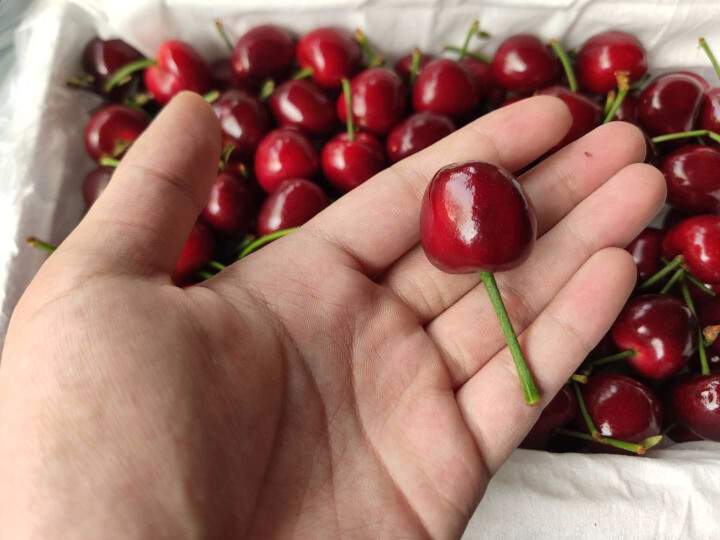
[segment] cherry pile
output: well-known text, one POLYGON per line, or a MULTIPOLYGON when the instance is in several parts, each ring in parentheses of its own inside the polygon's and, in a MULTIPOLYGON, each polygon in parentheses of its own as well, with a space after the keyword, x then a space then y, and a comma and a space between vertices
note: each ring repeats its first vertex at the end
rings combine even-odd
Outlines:
MULTIPOLYGON (((572 113, 572 128, 551 154, 605 122, 620 120, 636 124, 646 136, 647 162, 658 166, 666 177, 670 210, 662 228, 647 228, 627 247, 638 267, 637 289, 604 339, 542 413, 522 445, 528 448, 644 453, 666 435, 675 441, 720 440, 720 299, 720 185, 720 89, 693 72, 668 72, 649 81, 647 54, 641 42, 625 32, 611 31, 592 36, 575 51, 566 51, 555 39, 547 43, 532 35, 512 35, 503 41, 491 59, 470 47, 487 35, 473 22, 461 46, 447 46, 444 51, 411 51, 389 68, 362 32, 329 26, 313 30, 297 38, 283 28, 267 24, 253 28, 233 43, 218 22, 219 35, 227 43, 230 56, 207 62, 190 44, 175 40, 163 42, 153 58, 146 58, 123 40, 92 38, 82 53, 83 74, 69 79, 67 85, 101 95, 106 103, 93 112, 85 131, 85 147, 98 166, 86 175, 81 191, 89 208, 110 182, 113 168, 162 107, 180 90, 202 93, 216 111, 222 130, 222 156, 207 204, 190 235, 172 278, 180 287, 196 283, 256 249, 304 224, 321 210, 386 167, 429 146, 484 113, 538 93, 560 98, 572 113)), ((495 281, 490 273, 518 265, 528 255, 535 238, 535 220, 521 187, 509 173, 482 161, 443 167, 432 181, 423 204, 422 237, 426 253, 436 265, 451 272, 480 271, 489 293, 495 281), (472 181, 478 193, 504 208, 472 224, 477 230, 504 232, 477 236, 494 239, 471 245, 448 224, 450 186, 472 181)), ((530 374, 525 372, 526 399, 540 400, 530 374)), ((705 41, 699 40, 720 78, 720 67, 705 41)), ((51 251, 53 247, 33 238, 31 244, 51 251)), ((527 371, 521 351, 516 364, 527 371)))

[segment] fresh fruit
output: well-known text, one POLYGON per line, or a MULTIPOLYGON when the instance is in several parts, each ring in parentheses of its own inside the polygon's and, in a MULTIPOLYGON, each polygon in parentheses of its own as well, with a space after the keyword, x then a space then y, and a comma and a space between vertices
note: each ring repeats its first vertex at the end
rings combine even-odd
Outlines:
POLYGON ((282 230, 303 225, 318 213, 328 206, 329 201, 327 196, 320 186, 306 179, 290 179, 282 182, 277 187, 268 197, 263 204, 257 219, 257 235, 261 237, 282 230))
POLYGON ((492 62, 492 70, 495 81, 509 91, 521 94, 528 94, 554 83, 560 74, 558 62, 547 45, 534 36, 525 34, 508 37, 499 47, 492 62))
POLYGON ((720 213, 720 151, 712 147, 700 145, 685 145, 672 153, 664 159, 661 168, 666 180, 668 202, 685 211, 695 213, 720 213))
POLYGON ((559 98, 565 103, 569 110, 572 118, 572 122, 569 130, 560 142, 548 152, 553 153, 589 132, 600 124, 602 120, 601 110, 598 104, 589 98, 583 95, 560 86, 552 86, 543 89, 538 92, 539 95, 547 95, 559 98))
POLYGON ((253 28, 246 32, 237 42, 233 50, 231 62, 238 79, 254 87, 258 86, 266 79, 281 79, 289 73, 294 63, 295 57, 295 46, 291 34, 284 29, 274 25, 262 25, 253 28))
POLYGON ((157 65, 148 67, 144 73, 145 85, 159 104, 166 104, 179 92, 186 90, 202 94, 210 90, 211 79, 209 67, 193 47, 181 41, 171 40, 161 44, 157 51, 156 58, 157 65))
POLYGON ((720 283, 720 216, 710 215, 703 215, 694 217, 681 222, 668 231, 663 242, 663 249, 666 259, 673 259, 678 255, 682 255, 686 266, 693 277, 704 283, 720 283))
POLYGON ((87 152, 94 160, 98 161, 104 156, 118 157, 123 154, 132 142, 137 139, 147 126, 148 122, 147 117, 142 112, 126 106, 112 103, 101 108, 92 116, 85 129, 84 138, 87 152))
POLYGON ((265 136, 259 144, 255 153, 255 174, 260 185, 265 191, 269 193, 275 190, 282 181, 291 178, 313 178, 319 169, 319 161, 318 156, 310 140, 299 129, 292 127, 282 127, 272 131, 265 136))
POLYGON ((454 131, 455 126, 451 119, 443 115, 426 112, 413 114, 395 126, 387 137, 386 146, 388 158, 393 162, 399 161, 431 145, 454 131))
POLYGON ((616 73, 620 71, 628 72, 630 84, 637 81, 647 72, 647 54, 644 47, 634 36, 622 31, 608 31, 592 36, 582 45, 578 53, 576 71, 581 87, 595 93, 607 93, 616 87, 616 73))
POLYGON ((232 144, 240 156, 251 156, 268 130, 269 122, 265 106, 257 99, 245 91, 236 89, 230 89, 222 94, 212 105, 220 123, 223 145, 232 144))
POLYGON ((566 425, 578 417, 578 407, 577 400, 573 391, 570 386, 564 385, 561 389, 543 410, 538 419, 519 446, 522 448, 531 449, 543 450, 547 448, 554 431, 558 428, 566 425))
POLYGON ((720 441, 720 372, 710 375, 694 375, 680 382, 672 389, 672 401, 678 420, 695 434, 705 439, 716 441, 720 441))
POLYGON ((219 233, 231 236, 239 236, 249 231, 257 214, 257 203, 255 191, 247 180, 225 172, 220 172, 212 185, 207 203, 200 216, 201 220, 215 231, 219 233))
POLYGON ((697 76, 692 76, 686 73, 676 72, 663 75, 655 79, 642 91, 637 107, 637 118, 641 126, 653 137, 668 134, 689 131, 694 126, 705 91, 703 84, 699 81, 697 76))
MULTIPOLYGON (((405 111, 406 101, 406 92, 401 78, 394 71, 380 67, 363 70, 350 81, 352 100, 353 122, 360 128, 376 135, 386 135, 401 119, 405 111)), ((347 107, 344 95, 342 93, 337 100, 336 107, 337 115, 344 124, 347 119, 347 107)))
POLYGON ((172 274, 172 279, 175 284, 180 286, 192 281, 194 273, 201 269, 211 261, 213 257, 215 249, 215 241, 213 236, 209 229, 201 223, 197 222, 192 229, 184 247, 181 255, 172 274))
POLYGON ((109 183, 114 171, 114 167, 100 166, 93 170, 85 176, 82 186, 83 198, 88 209, 97 199, 98 199, 109 183))
POLYGON ((308 79, 289 80, 279 85, 267 101, 276 121, 283 126, 294 126, 311 136, 324 136, 333 133, 339 126, 333 102, 323 89, 308 79))
POLYGON ((93 85, 100 94, 107 94, 113 101, 119 101, 138 90, 139 77, 132 77, 131 81, 123 84, 106 93, 105 86, 110 76, 117 70, 127 64, 142 58, 141 53, 121 39, 102 40, 96 37, 89 41, 83 52, 82 59, 82 65, 85 72, 93 77, 93 85))
POLYGON ((363 132, 357 132, 352 139, 347 133, 338 134, 325 144, 321 153, 322 170, 328 181, 336 188, 342 192, 350 191, 382 170, 385 166, 384 150, 381 144, 373 135, 363 132))
POLYGON ((479 97, 478 92, 474 78, 462 64, 450 59, 439 59, 429 62, 418 76, 412 88, 412 101, 414 109, 418 112, 432 112, 453 117, 458 117, 470 112, 477 106, 479 97))
MULTIPOLYGON (((414 53, 410 53, 400 58, 394 67, 395 71, 402 79, 404 83, 409 83, 412 67, 414 53)), ((420 73, 428 63, 437 58, 433 55, 423 53, 419 53, 418 58, 418 63, 416 75, 420 73)))
POLYGON ((662 254, 662 246, 664 235, 664 231, 651 227, 647 227, 640 234, 627 245, 626 250, 632 255, 637 268, 638 278, 638 282, 642 283, 662 269, 663 265, 661 260, 662 254))
POLYGON ((360 69, 363 58, 362 48, 353 34, 344 29, 332 27, 322 27, 309 32, 301 37, 297 45, 297 58, 301 68, 312 76, 313 80, 322 86, 329 88, 339 88, 343 78, 350 78, 360 69))

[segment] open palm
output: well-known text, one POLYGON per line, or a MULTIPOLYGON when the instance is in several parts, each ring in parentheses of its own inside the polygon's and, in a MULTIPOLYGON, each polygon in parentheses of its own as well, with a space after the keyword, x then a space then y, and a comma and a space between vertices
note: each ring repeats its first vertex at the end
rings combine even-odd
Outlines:
MULTIPOLYGON (((571 120, 562 102, 550 97, 534 97, 494 112, 381 173, 335 203, 301 229, 246 258, 203 284, 180 290, 168 277, 207 195, 219 157, 219 129, 213 111, 197 96, 182 93, 167 107, 121 163, 109 187, 75 231, 49 259, 27 291, 13 316, 0 371, 0 521, 13 537, 276 538, 452 538, 460 535, 492 476, 531 427, 540 409, 527 407, 492 307, 476 275, 445 275, 430 265, 418 244, 420 201, 426 184, 439 167, 454 162, 480 158, 517 171, 535 160, 562 138, 571 120)), ((537 211, 539 240, 529 260, 517 269, 497 275, 498 283, 546 404, 609 327, 635 284, 635 267, 624 247, 657 212, 666 194, 662 175, 642 162, 645 147, 641 133, 630 125, 614 123, 603 126, 530 169, 520 178, 537 211)))

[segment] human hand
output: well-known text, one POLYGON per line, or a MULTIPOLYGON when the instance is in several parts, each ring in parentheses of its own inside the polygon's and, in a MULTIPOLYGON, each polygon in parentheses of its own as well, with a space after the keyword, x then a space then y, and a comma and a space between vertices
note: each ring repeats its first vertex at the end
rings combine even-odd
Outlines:
POLYGON ((418 243, 420 202, 425 186, 438 168, 452 162, 481 158, 518 171, 561 140, 571 120, 563 103, 551 97, 530 98, 488 114, 435 145, 389 168, 339 200, 304 226, 199 285, 180 290, 168 278, 206 198, 217 167, 220 143, 217 119, 200 97, 185 93, 170 103, 122 161, 108 188, 82 222, 40 270, 13 313, 0 370, 0 522, 9 538, 208 538, 459 537, 492 476, 529 430, 539 413, 610 326, 635 284, 635 265, 623 247, 652 219, 664 201, 665 183, 657 169, 641 164, 646 146, 638 129, 616 122, 601 127, 533 167, 520 178, 537 211, 539 240, 525 264, 496 278, 543 398, 540 408, 526 407, 515 369, 491 305, 476 275, 446 275, 430 265, 418 243))

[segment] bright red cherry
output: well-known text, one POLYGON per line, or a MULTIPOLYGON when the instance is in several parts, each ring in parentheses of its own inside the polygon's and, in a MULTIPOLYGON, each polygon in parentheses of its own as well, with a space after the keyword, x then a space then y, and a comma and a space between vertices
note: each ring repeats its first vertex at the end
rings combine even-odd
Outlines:
POLYGON ((686 73, 677 72, 663 75, 654 80, 642 91, 637 108, 637 117, 640 124, 652 137, 673 133, 688 131, 693 129, 704 94, 705 89, 696 76, 691 76, 686 73))
POLYGON ((574 420, 578 415, 578 408, 577 399, 574 392, 568 385, 564 385, 561 389, 551 401, 543 410, 536 422, 520 445, 521 448, 542 450, 547 449, 551 438, 554 432, 557 428, 562 427, 574 420))
POLYGON ((257 86, 266 79, 280 79, 285 77, 293 66, 295 58, 295 45, 291 34, 284 29, 273 25, 261 25, 251 29, 238 40, 232 54, 232 65, 239 79, 253 86, 257 86))
POLYGON ((142 112, 126 106, 117 104, 112 104, 100 108, 91 118, 86 126, 84 135, 85 145, 88 153, 94 160, 99 161, 102 156, 119 157, 131 143, 136 140, 148 125, 148 120, 142 112))
POLYGON ((282 182, 266 199, 260 211, 257 221, 257 236, 264 236, 280 230, 302 225, 328 206, 329 201, 327 196, 320 186, 306 179, 290 179, 282 182))
POLYGON ((426 189, 421 208, 421 237, 422 245, 430 261, 444 271, 454 273, 467 273, 477 271, 493 272, 510 269, 522 263, 529 255, 534 244, 536 233, 536 220, 533 208, 519 183, 511 174, 494 164, 481 161, 470 161, 445 166, 437 172, 426 189))
POLYGON ((615 72, 624 71, 628 72, 630 84, 637 81, 647 72, 647 54, 642 44, 633 35, 620 31, 608 31, 596 35, 588 39, 582 46, 578 54, 576 71, 578 80, 582 87, 594 93, 606 93, 617 87, 615 72))
POLYGON ((209 67, 193 47, 181 41, 171 40, 161 44, 157 51, 157 65, 149 67, 144 71, 144 78, 147 89, 152 93, 155 100, 161 104, 167 104, 173 96, 182 91, 187 90, 202 94, 210 90, 211 79, 209 67))
POLYGON ((666 258, 671 259, 678 255, 682 255, 686 266, 691 274, 697 279, 704 283, 720 283, 720 216, 712 215, 703 215, 690 218, 681 222, 667 232, 663 244, 663 250, 666 258))
POLYGON ((309 32, 301 37, 297 45, 297 58, 301 68, 311 70, 313 80, 322 86, 330 88, 336 88, 340 87, 342 79, 352 77, 361 67, 363 59, 362 49, 354 35, 345 29, 332 27, 322 27, 309 32))
POLYGON ((685 211, 695 213, 720 213, 720 151, 711 147, 700 145, 686 145, 676 150, 664 159, 662 166, 662 171, 666 178, 668 202, 685 211))
MULTIPOLYGON (((356 126, 377 135, 386 135, 401 119, 405 113, 406 99, 406 91, 400 76, 392 70, 380 67, 366 69, 353 78, 350 84, 352 99, 353 118, 356 126)), ((345 123, 347 119, 347 107, 345 97, 342 93, 337 99, 336 110, 341 121, 345 123)))
POLYGON ((343 192, 348 192, 364 182, 385 168, 385 158, 382 144, 372 135, 365 132, 355 132, 352 141, 347 133, 340 133, 327 142, 323 148, 321 154, 322 169, 326 178, 334 187, 343 192))
POLYGON ((632 443, 640 443, 645 439, 659 434, 662 423, 662 410, 660 400, 650 388, 631 378, 620 374, 604 373, 590 377, 587 383, 581 386, 583 398, 591 418, 602 436, 632 443))
POLYGON ((461 116, 471 111, 478 105, 478 92, 474 78, 462 64, 450 59, 436 59, 427 64, 414 83, 412 90, 413 108, 419 112, 433 112, 454 117, 461 116))
POLYGON ((231 236, 239 236, 249 231, 257 213, 257 203, 255 191, 247 180, 225 172, 220 172, 213 183, 207 203, 200 216, 203 222, 219 233, 231 236))
POLYGON ((212 105, 220 123, 222 134, 223 145, 230 143, 234 145, 237 152, 244 156, 251 156, 268 130, 269 121, 265 105, 253 96, 243 90, 231 89, 222 94, 212 105))
POLYGON ((87 209, 95 202, 106 188, 110 181, 115 169, 114 167, 101 166, 95 169, 86 175, 83 181, 82 188, 83 196, 87 209))
POLYGON ((611 332, 614 343, 621 350, 634 350, 636 355, 627 359, 627 363, 639 374, 652 379, 666 378, 680 371, 686 364, 697 349, 698 331, 697 321, 692 313, 684 303, 674 298, 658 294, 650 294, 633 298, 627 303, 614 324, 611 332))
POLYGON ((453 121, 446 116, 427 112, 413 114, 395 126, 388 136, 386 143, 387 155, 392 162, 397 162, 429 146, 453 132, 455 128, 453 121))
POLYGON ((282 181, 291 178, 311 178, 319 171, 319 161, 318 156, 310 140, 298 128, 288 127, 282 127, 274 130, 267 134, 260 143, 255 154, 255 174, 260 185, 265 191, 269 193, 275 190, 282 181))
MULTIPOLYGON (((402 78, 403 82, 409 83, 412 66, 413 52, 400 58, 394 68, 396 73, 402 78)), ((428 63, 437 58, 433 55, 421 53, 419 57, 419 61, 416 75, 420 73, 428 63)))
POLYGON ((550 85, 557 80, 559 73, 559 63, 548 46, 535 36, 522 34, 509 37, 503 42, 496 53, 492 63, 492 68, 494 79, 507 90, 521 94, 529 94, 539 89, 550 85))
POLYGON ((632 255, 637 268, 638 282, 643 282, 662 269, 663 265, 661 260, 662 254, 662 246, 664 235, 664 231, 651 227, 647 227, 640 234, 627 245, 626 250, 632 255))
POLYGON ((173 282, 178 286, 183 285, 193 279, 193 274, 199 270, 212 260, 215 250, 215 240, 209 229, 201 223, 197 222, 192 229, 184 247, 181 256, 174 269, 172 275, 173 282))
POLYGON ((295 126, 311 136, 323 136, 333 133, 339 126, 333 102, 323 89, 311 81, 306 79, 299 80, 289 80, 280 85, 268 99, 268 103, 275 119, 281 126, 295 126))
MULTIPOLYGON (((112 74, 120 68, 129 63, 142 58, 142 54, 133 47, 121 39, 101 40, 95 36, 85 47, 82 57, 82 65, 85 72, 94 78, 93 83, 98 92, 106 95, 105 85, 112 74)), ((117 102, 137 89, 137 84, 126 83, 110 90, 109 97, 117 102)), ((139 79, 139 73, 137 77, 132 78, 136 83, 139 79)))
POLYGON ((492 65, 486 62, 470 57, 465 57, 460 62, 469 72, 475 81, 480 101, 486 102, 488 106, 494 108, 504 101, 505 97, 505 89, 494 80, 492 72, 492 65))
POLYGON ((565 87, 557 86, 553 86, 540 90, 537 94, 553 96, 562 100, 569 109, 572 119, 571 127, 561 141, 548 152, 552 153, 556 151, 591 131, 601 123, 602 119, 602 111, 598 104, 589 98, 581 94, 571 91, 565 87))
POLYGON ((678 383, 672 390, 672 402, 679 421, 697 435, 705 439, 716 441, 720 441, 720 372, 709 375, 696 375, 678 383))

